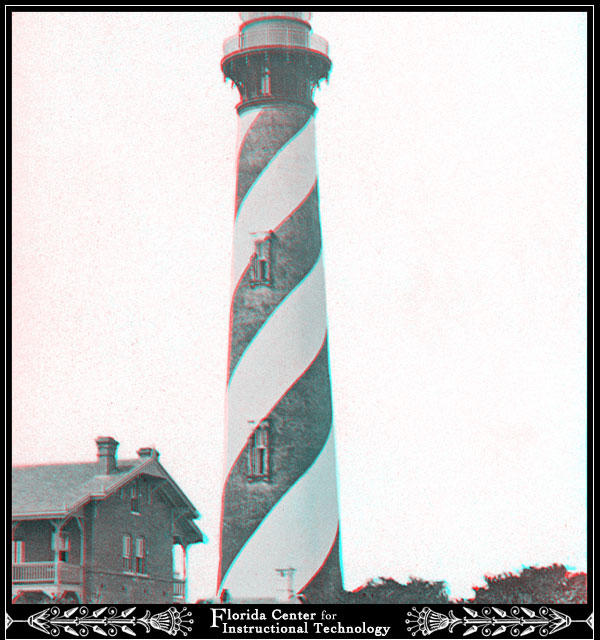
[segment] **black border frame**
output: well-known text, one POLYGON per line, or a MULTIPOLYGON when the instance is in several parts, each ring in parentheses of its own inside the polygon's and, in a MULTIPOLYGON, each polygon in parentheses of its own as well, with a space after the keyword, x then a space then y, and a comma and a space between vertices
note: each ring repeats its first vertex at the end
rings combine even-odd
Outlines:
MULTIPOLYGON (((413 5, 398 7, 383 5, 360 10, 448 12, 584 12, 587 20, 587 236, 587 420, 588 455, 587 462, 587 505, 588 527, 587 550, 588 604, 582 605, 541 605, 547 609, 568 615, 572 621, 564 629, 553 632, 566 638, 577 629, 577 638, 593 637, 590 621, 586 621, 593 611, 593 497, 594 464, 593 453, 593 293, 594 117, 594 5, 570 5, 491 6, 471 5, 439 6, 413 5)), ((10 538, 9 502, 11 493, 10 454, 12 447, 11 425, 12 369, 12 295, 9 278, 12 274, 11 218, 12 208, 12 163, 12 14, 18 12, 155 12, 192 12, 234 9, 238 7, 209 6, 191 7, 187 5, 143 7, 129 5, 97 6, 75 5, 5 5, 5 36, 6 40, 5 85, 6 114, 5 175, 6 202, 5 221, 6 358, 5 363, 7 409, 5 416, 5 482, 6 540, 10 538)), ((458 617, 467 616, 462 604, 440 605, 363 605, 359 607, 332 605, 306 605, 302 611, 315 611, 318 617, 322 611, 334 612, 344 625, 391 626, 387 637, 412 637, 407 628, 410 615, 413 620, 427 608, 434 614, 448 616, 451 609, 458 617)), ((173 605, 180 615, 192 614, 190 635, 196 637, 308 637, 302 634, 266 635, 253 633, 223 634, 210 626, 213 608, 223 608, 233 611, 245 611, 250 607, 239 605, 173 605)), ((10 570, 5 572, 5 612, 14 621, 7 629, 7 637, 48 637, 26 621, 29 616, 34 616, 44 609, 50 614, 51 605, 12 605, 10 596, 11 588, 10 570)), ((133 616, 142 617, 143 610, 157 615, 166 609, 166 605, 137 605, 133 616)), ((460 628, 453 635, 448 627, 428 630, 438 637, 454 637, 464 634, 460 628)), ((149 633, 139 631, 146 637, 167 637, 165 630, 151 628, 149 633)), ((249 608, 269 614, 278 607, 257 605, 249 608)), ((5 547, 5 567, 11 566, 10 544, 5 547)), ((336 637, 373 637, 372 635, 335 633, 336 637)), ((468 605, 469 609, 481 616, 484 605, 468 605)), ((62 615, 74 607, 61 605, 53 607, 62 615)), ((496 607, 508 610, 521 605, 500 604, 496 607)), ((514 637, 508 628, 497 637, 514 637)), ((340 7, 318 7, 319 11, 340 10, 340 7)), ((529 609, 540 615, 540 605, 530 605, 529 609)), ((56 636, 69 637, 69 632, 57 632, 56 636)), ((185 626, 171 635, 183 635, 185 626)), ((97 610, 101 605, 88 605, 89 610, 97 610)), ((92 637, 104 637, 101 633, 93 633, 92 637)), ((82 611, 74 611, 71 616, 81 615, 82 611)), ((412 635, 427 635, 417 630, 412 635)), ((126 609, 119 606, 119 616, 126 609)))

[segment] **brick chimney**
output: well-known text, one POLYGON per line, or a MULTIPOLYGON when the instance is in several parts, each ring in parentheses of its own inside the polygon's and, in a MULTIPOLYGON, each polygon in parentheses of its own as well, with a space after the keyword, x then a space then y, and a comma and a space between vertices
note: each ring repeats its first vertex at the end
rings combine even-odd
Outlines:
POLYGON ((152 457, 158 459, 160 454, 156 449, 149 447, 145 447, 137 450, 137 455, 138 453, 139 458, 150 458, 152 457))
POLYGON ((99 474, 102 475, 109 475, 115 471, 117 467, 116 453, 119 443, 111 437, 99 437, 96 439, 99 474))

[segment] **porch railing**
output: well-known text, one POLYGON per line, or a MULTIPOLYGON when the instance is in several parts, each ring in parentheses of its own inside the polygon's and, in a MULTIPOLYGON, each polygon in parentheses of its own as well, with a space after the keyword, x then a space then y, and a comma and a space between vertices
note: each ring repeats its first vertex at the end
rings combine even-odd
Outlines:
POLYGON ((58 563, 59 577, 59 582, 63 584, 81 584, 83 581, 83 566, 62 562, 58 563))
POLYGON ((81 566, 63 562, 30 562, 26 563, 13 564, 12 569, 12 579, 13 583, 36 583, 53 584, 57 582, 57 574, 59 578, 59 582, 66 584, 81 584, 83 575, 81 566))
POLYGON ((173 582, 173 594, 175 598, 185 598, 185 580, 175 578, 173 582))

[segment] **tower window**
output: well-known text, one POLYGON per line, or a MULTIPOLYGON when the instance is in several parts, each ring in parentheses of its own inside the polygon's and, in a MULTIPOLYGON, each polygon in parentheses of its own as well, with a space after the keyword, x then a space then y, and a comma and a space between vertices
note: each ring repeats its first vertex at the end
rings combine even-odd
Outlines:
POLYGON ((259 259, 259 279, 262 281, 266 281, 268 278, 268 267, 267 262, 265 259, 261 259, 260 261, 259 259))
POLYGON ((255 242, 255 253, 252 262, 251 286, 264 285, 272 285, 272 264, 271 237, 270 234, 255 242))
POLYGON ((249 449, 249 479, 254 480, 269 480, 269 425, 268 421, 264 421, 257 427, 251 437, 251 445, 249 449))
POLYGON ((271 75, 269 67, 265 67, 262 73, 261 78, 261 95, 271 95, 271 75))

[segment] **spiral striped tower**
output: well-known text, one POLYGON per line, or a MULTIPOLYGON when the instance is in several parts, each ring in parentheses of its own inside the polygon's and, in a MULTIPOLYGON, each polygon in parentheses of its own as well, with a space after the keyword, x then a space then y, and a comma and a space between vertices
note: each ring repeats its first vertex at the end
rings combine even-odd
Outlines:
POLYGON ((331 64, 326 41, 311 33, 309 12, 242 12, 239 33, 225 42, 221 70, 240 90, 236 199, 228 374, 226 467, 223 496, 218 593, 226 589, 233 599, 287 599, 293 593, 303 593, 311 602, 333 602, 341 589, 337 484, 328 353, 324 278, 315 153, 315 106, 312 100, 313 91, 328 75, 331 64))

